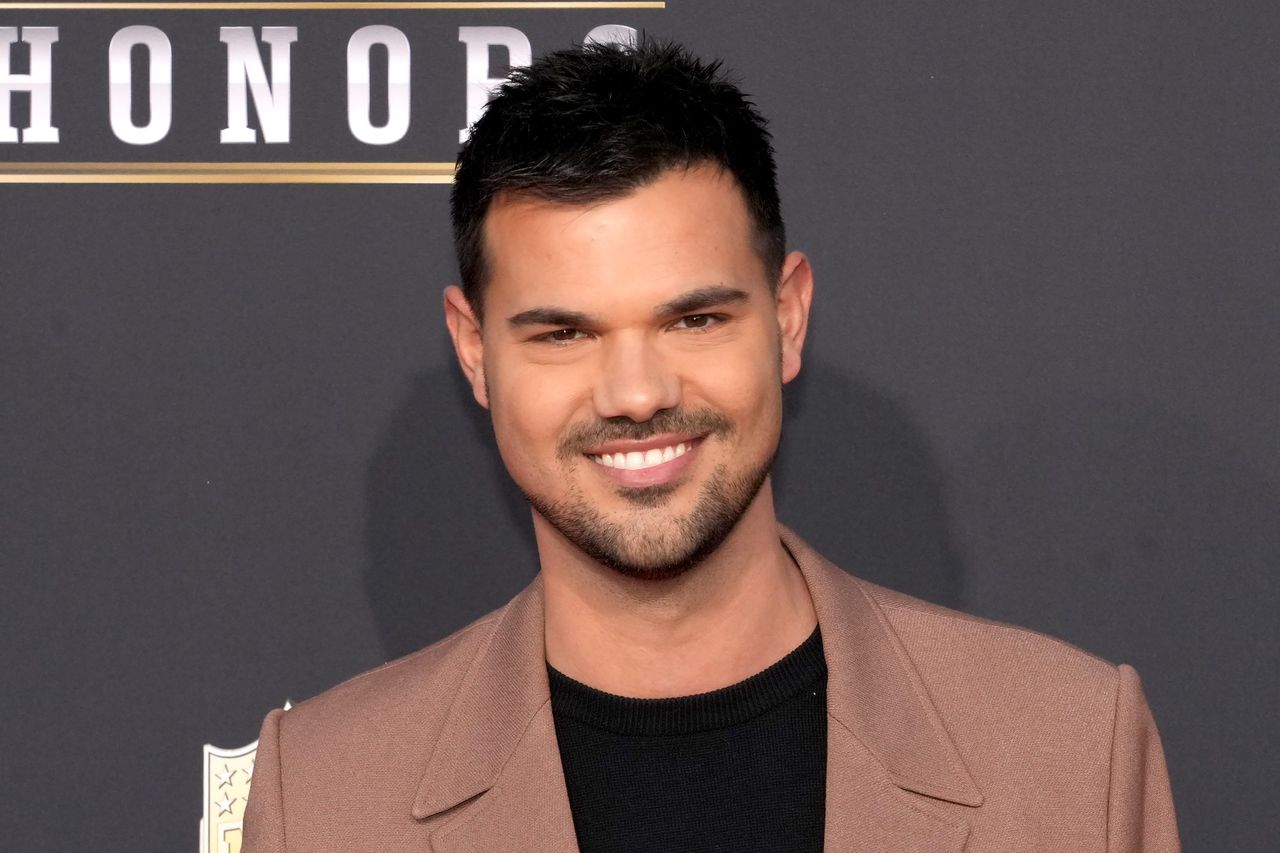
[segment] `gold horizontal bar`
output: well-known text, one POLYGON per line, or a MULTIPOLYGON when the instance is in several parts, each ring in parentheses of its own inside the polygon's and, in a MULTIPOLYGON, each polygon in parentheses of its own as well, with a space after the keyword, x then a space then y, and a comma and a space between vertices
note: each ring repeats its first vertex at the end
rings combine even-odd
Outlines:
POLYGON ((36 171, 72 171, 163 171, 167 172, 188 171, 399 171, 452 175, 455 169, 453 162, 326 162, 322 161, 266 162, 197 161, 189 162, 162 162, 48 161, 0 162, 0 173, 36 171))
POLYGON ((126 173, 99 172, 95 173, 44 173, 0 174, 0 184, 446 184, 452 182, 452 176, 411 173, 263 173, 259 172, 191 173, 126 173))
POLYGON ((419 184, 452 183, 455 168, 452 163, 100 163, 24 163, 0 166, 0 184, 125 184, 294 184, 313 183, 336 184, 419 184))
POLYGON ((48 11, 66 10, 87 11, 298 11, 405 10, 409 11, 555 9, 563 10, 582 9, 665 9, 666 1, 630 0, 409 0, 402 2, 378 0, 268 0, 261 2, 226 2, 222 0, 186 0, 182 2, 153 2, 142 2, 0 2, 0 10, 10 9, 48 11))

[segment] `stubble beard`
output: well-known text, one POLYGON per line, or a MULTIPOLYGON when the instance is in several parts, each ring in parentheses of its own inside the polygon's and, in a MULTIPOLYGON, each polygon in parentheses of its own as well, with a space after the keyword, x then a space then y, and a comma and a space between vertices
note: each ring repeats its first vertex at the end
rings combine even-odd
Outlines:
MULTIPOLYGON (((653 518, 630 518, 623 521, 612 521, 596 508, 577 487, 562 501, 549 501, 528 492, 524 494, 534 509, 570 542, 591 559, 629 578, 652 581, 676 578, 696 567, 720 547, 755 499, 773 467, 777 447, 757 466, 734 476, 724 464, 715 467, 692 510, 684 516, 662 518, 659 512, 679 486, 673 485, 621 489, 616 492, 643 514, 652 511, 653 518)), ((727 421, 718 421, 720 435, 727 436, 734 431, 727 421)))

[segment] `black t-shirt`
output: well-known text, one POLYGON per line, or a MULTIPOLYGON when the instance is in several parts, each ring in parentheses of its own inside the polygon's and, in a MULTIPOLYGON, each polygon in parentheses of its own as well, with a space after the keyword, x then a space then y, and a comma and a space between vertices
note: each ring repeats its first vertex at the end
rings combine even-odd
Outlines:
POLYGON ((634 699, 600 692, 548 667, 555 726, 579 846, 582 853, 732 851, 736 853, 821 851, 824 830, 827 725, 826 702, 827 671, 818 630, 807 641, 773 666, 741 682, 706 694, 662 699, 634 699))

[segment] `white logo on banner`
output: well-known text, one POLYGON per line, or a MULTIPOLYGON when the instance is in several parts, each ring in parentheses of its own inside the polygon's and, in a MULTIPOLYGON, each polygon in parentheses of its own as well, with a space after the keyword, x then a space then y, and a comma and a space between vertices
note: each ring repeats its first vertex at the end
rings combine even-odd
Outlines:
MULTIPOLYGON (((242 841, 243 819, 254 772, 258 740, 235 749, 224 749, 208 744, 203 745, 203 809, 200 824, 200 853, 240 853, 242 841)), ((286 700, 284 707, 287 711, 292 705, 286 700)))

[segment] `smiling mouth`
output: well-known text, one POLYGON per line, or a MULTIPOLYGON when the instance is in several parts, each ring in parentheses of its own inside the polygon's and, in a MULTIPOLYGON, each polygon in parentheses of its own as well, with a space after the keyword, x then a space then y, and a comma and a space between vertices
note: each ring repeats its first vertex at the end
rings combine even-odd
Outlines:
POLYGON ((694 448, 695 441, 687 441, 663 447, 649 449, 645 451, 635 451, 597 454, 587 454, 592 461, 605 467, 633 471, 649 469, 671 461, 684 455, 694 448))

